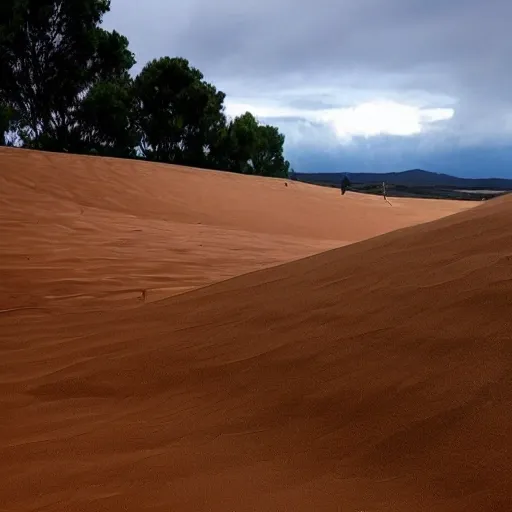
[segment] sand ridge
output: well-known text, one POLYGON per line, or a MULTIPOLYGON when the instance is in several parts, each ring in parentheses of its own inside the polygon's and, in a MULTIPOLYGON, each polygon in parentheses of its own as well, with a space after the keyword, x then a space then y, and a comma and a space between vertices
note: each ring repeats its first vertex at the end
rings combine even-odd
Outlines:
POLYGON ((459 512, 471 510, 509 512, 512 508, 512 416, 512 346, 510 342, 510 297, 512 293, 512 199, 504 197, 431 223, 410 227, 292 262, 260 270, 131 309, 79 307, 60 311, 50 302, 45 309, 25 309, 0 315, 0 480, 0 506, 6 510, 97 511, 284 511, 459 512))
POLYGON ((0 285, 2 293, 0 309, 16 307, 90 307, 106 301, 106 307, 138 305, 144 290, 146 301, 155 300, 247 272, 296 259, 399 228, 431 220, 474 206, 463 202, 396 200, 392 209, 377 197, 348 194, 341 199, 339 191, 290 182, 143 162, 38 152, 0 147, 0 285))

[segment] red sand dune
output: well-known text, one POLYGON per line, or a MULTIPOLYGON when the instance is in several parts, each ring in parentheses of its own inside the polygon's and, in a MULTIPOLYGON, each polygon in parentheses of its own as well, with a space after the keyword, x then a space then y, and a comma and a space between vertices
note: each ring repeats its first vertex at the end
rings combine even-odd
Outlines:
POLYGON ((106 301, 113 305, 137 305, 144 289, 150 301, 247 272, 306 256, 395 229, 435 219, 474 205, 469 203, 442 201, 394 200, 392 208, 380 198, 351 194, 341 197, 339 191, 292 182, 273 180, 140 162, 82 157, 7 149, 0 149, 0 281, 2 294, 0 309, 24 306, 65 305, 106 301))
MULTIPOLYGON (((44 510, 49 511, 289 511, 448 512, 479 511, 510 512, 512 508, 512 349, 510 325, 512 286, 512 202, 507 196, 435 222, 408 228, 290 263, 255 272, 128 310, 106 307, 94 312, 94 300, 61 310, 50 299, 44 308, 0 313, 0 509, 12 511, 44 510)), ((42 229, 57 239, 52 222, 64 222, 64 208, 49 200, 49 212, 42 229)), ((35 269, 27 277, 23 294, 33 285, 32 300, 42 301, 35 269)), ((111 218, 129 217, 129 204, 121 205, 117 191, 111 218)), ((36 240, 35 229, 24 243, 43 254, 43 231, 36 240)), ((15 268, 5 268, 2 253, 2 273, 9 283, 23 283, 15 268)), ((2 197, 2 229, 8 205, 15 205, 14 197, 2 197)), ((324 192, 300 185, 303 199, 310 189, 315 203, 324 192)), ((133 211, 153 208, 150 199, 140 206, 133 191, 133 211)), ((71 182, 62 189, 79 205, 79 189, 70 193, 71 182)), ((31 212, 42 212, 42 199, 25 207, 31 212)), ((366 198, 357 197, 352 204, 362 214, 366 198)), ((22 236, 23 226, 8 225, 11 235, 22 236)), ((95 229, 108 229, 108 221, 98 222, 95 229)), ((18 181, 28 183, 29 170, 18 181)), ((270 198, 278 194, 269 182, 270 198)), ((280 235, 278 222, 268 222, 280 235)), ((52 194, 50 174, 45 185, 52 194)), ((23 219, 21 203, 15 211, 23 219)), ((34 175, 44 175, 35 164, 34 175)), ((283 214, 292 225, 293 214, 283 214)), ((377 208, 369 197, 368 209, 377 208)), ((237 183, 244 179, 227 175, 237 183)))

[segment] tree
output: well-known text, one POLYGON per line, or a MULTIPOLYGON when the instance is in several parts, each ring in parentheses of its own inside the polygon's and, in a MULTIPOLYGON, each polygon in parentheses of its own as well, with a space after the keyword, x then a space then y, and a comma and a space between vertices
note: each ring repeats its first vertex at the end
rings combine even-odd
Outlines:
POLYGON ((204 81, 202 73, 197 69, 190 66, 186 59, 166 57, 149 62, 134 81, 137 121, 142 152, 149 159, 186 165, 201 166, 207 165, 212 149, 220 146, 219 140, 226 122, 223 110, 225 94, 219 91, 212 85, 204 81))
POLYGON ((214 153, 217 157, 215 163, 217 168, 223 168, 232 172, 277 177, 288 177, 289 165, 283 156, 284 135, 280 134, 276 127, 260 124, 249 111, 237 117, 230 122, 223 134, 223 139, 218 147, 216 147, 214 153))
POLYGON ((82 100, 96 83, 107 80, 115 82, 126 77, 129 70, 135 62, 133 54, 129 51, 127 39, 116 32, 108 32, 98 27, 104 14, 109 10, 110 0, 3 0, 0 4, 0 102, 18 113, 19 134, 26 145, 40 149, 71 150, 81 146, 81 135, 77 115, 82 100))
POLYGON ((13 144, 13 137, 11 132, 15 129, 17 118, 15 111, 10 107, 4 104, 0 104, 0 146, 11 145, 13 144))
POLYGON ((109 32, 100 27, 103 16, 110 8, 110 0, 1 0, 0 5, 0 145, 14 142, 36 149, 128 157, 142 154, 147 159, 268 176, 288 176, 289 163, 283 157, 284 136, 274 127, 260 124, 251 113, 246 113, 228 123, 224 114, 225 94, 204 80, 202 73, 183 58, 166 57, 150 61, 133 81, 128 73, 136 61, 128 46, 128 40, 116 31, 109 32))
POLYGON ((0 104, 0 146, 6 145, 6 135, 9 130, 9 124, 10 126, 8 111, 6 106, 0 104))
POLYGON ((253 165, 255 173, 263 176, 280 177, 288 177, 289 169, 290 166, 288 161, 284 159, 283 152, 283 148, 285 139, 284 135, 280 133, 277 127, 266 125, 259 125, 258 130, 257 143, 255 152, 252 158, 253 165))
POLYGON ((247 112, 237 117, 231 121, 223 132, 220 141, 220 145, 216 147, 213 152, 213 156, 216 157, 216 163, 218 168, 228 170, 232 172, 248 174, 254 174, 254 169, 252 163, 252 159, 256 151, 258 140, 258 125, 257 121, 251 113, 247 112))
POLYGON ((116 82, 102 81, 94 85, 89 91, 79 106, 77 117, 80 129, 80 150, 84 152, 94 151, 95 154, 120 157, 131 157, 135 156, 138 141, 134 117, 134 100, 131 82, 128 80, 116 82))

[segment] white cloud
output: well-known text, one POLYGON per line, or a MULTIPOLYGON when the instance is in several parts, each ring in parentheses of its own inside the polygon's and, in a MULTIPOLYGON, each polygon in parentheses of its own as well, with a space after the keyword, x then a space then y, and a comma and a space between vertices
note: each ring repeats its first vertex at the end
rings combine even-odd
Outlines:
POLYGON ((451 119, 454 114, 454 110, 450 108, 423 109, 394 102, 377 101, 360 104, 354 107, 333 110, 322 113, 322 120, 331 123, 338 137, 343 140, 356 136, 370 137, 380 135, 388 135, 407 136, 419 134, 425 130, 430 123, 438 121, 451 119))
POLYGON ((399 103, 395 101, 368 101, 349 107, 316 109, 310 110, 272 104, 264 104, 256 102, 231 102, 227 100, 226 111, 229 116, 236 116, 249 111, 259 118, 287 120, 300 118, 313 123, 323 124, 331 128, 340 142, 346 142, 357 136, 368 137, 383 135, 407 136, 416 135, 428 130, 433 123, 449 120, 454 116, 454 108, 425 108, 399 103))

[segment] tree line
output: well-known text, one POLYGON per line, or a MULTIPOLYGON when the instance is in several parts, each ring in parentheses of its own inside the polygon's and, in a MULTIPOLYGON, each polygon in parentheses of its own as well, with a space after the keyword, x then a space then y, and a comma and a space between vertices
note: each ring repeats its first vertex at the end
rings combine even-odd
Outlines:
POLYGON ((127 38, 115 31, 107 31, 101 27, 102 17, 110 10, 110 0, 1 0, 0 5, 0 145, 17 145, 33 149, 132 158, 225 170, 240 173, 287 177, 290 163, 283 156, 284 135, 275 127, 262 124, 249 112, 230 120, 224 113, 225 94, 206 81, 202 73, 183 58, 161 57, 148 62, 137 76, 133 77, 130 72, 136 62, 127 38))

